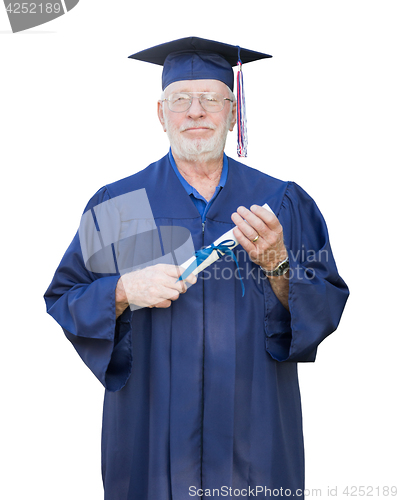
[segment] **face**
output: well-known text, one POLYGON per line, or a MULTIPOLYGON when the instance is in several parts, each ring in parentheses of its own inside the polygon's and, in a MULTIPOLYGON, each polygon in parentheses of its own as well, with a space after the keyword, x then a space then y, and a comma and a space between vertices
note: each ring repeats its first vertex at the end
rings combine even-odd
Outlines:
MULTIPOLYGON (((225 102, 225 106, 220 112, 210 113, 204 110, 200 104, 198 99, 194 98, 191 106, 187 111, 180 113, 170 111, 166 102, 158 102, 158 115, 164 130, 168 136, 174 156, 190 161, 202 159, 204 161, 220 158, 223 152, 228 131, 232 131, 236 121, 236 103, 225 102)), ((165 98, 176 92, 216 92, 230 99, 230 91, 225 84, 217 80, 191 80, 171 83, 165 90, 165 98)))

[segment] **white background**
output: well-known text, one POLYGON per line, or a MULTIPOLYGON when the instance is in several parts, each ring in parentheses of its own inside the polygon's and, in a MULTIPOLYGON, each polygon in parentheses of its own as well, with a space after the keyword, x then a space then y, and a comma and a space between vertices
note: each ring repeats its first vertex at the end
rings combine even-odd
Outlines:
MULTIPOLYGON (((317 361, 300 367, 306 447, 307 488, 321 488, 326 499, 328 488, 338 487, 338 498, 347 498, 341 493, 345 486, 398 486, 398 443, 398 358, 397 293, 395 288, 398 217, 395 183, 398 164, 398 5, 396 1, 338 0, 332 2, 303 0, 191 3, 172 0, 164 3, 123 1, 83 0, 70 12, 53 22, 13 35, 4 8, 0 4, 0 117, 2 298, 1 427, 1 466, 0 497, 6 500, 38 498, 42 500, 99 500, 103 497, 100 470, 100 437, 103 388, 81 361, 53 319, 46 315, 42 297, 62 256, 76 230, 86 201, 102 186, 141 169, 165 154, 169 143, 156 118, 156 101, 160 94, 161 67, 126 59, 129 54, 172 39, 193 35, 213 39, 272 54, 274 58, 249 64, 243 69, 248 111, 249 155, 245 163, 284 180, 294 180, 314 197, 327 221, 338 267, 352 293, 338 330, 320 346, 317 361)), ((230 136, 226 152, 235 158, 235 132, 230 136)))

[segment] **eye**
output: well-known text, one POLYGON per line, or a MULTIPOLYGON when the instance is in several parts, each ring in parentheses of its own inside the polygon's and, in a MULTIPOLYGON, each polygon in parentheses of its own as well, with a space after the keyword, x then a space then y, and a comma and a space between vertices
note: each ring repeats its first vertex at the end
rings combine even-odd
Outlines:
POLYGON ((178 94, 172 94, 169 98, 170 102, 174 104, 177 103, 184 103, 190 101, 191 97, 187 94, 180 93, 178 94))
POLYGON ((208 94, 203 94, 202 98, 208 102, 217 102, 218 100, 216 95, 214 94, 210 94, 210 93, 208 94))

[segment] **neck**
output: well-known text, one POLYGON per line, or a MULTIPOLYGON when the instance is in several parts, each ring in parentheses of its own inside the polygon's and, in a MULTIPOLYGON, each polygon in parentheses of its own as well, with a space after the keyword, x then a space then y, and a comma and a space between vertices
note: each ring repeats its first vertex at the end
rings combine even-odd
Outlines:
POLYGON ((182 158, 178 157, 172 147, 173 155, 177 168, 186 181, 198 191, 205 199, 210 200, 220 180, 223 167, 223 152, 219 158, 206 159, 201 154, 192 159, 182 158))

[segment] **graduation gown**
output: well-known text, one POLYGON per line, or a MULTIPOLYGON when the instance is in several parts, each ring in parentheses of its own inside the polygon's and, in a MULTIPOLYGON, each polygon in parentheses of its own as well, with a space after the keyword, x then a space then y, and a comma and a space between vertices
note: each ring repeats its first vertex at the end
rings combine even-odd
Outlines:
MULTIPOLYGON (((296 362, 314 361, 318 344, 337 328, 349 291, 339 275, 331 252, 326 225, 314 201, 296 184, 278 180, 229 158, 227 183, 209 209, 205 224, 174 172, 167 155, 143 171, 100 189, 86 207, 86 211, 112 198, 145 188, 157 226, 179 226, 189 229, 196 250, 211 243, 234 226, 230 217, 237 207, 268 203, 283 225, 285 241, 290 257, 289 313, 277 300, 268 281, 240 246, 235 249, 245 287, 244 298, 234 261, 225 256, 199 275, 198 281, 166 309, 148 308, 126 311, 115 321, 115 289, 119 276, 118 272, 94 273, 84 265, 78 233, 65 254, 45 295, 48 312, 61 326, 83 360, 105 387, 102 440, 102 470, 106 500, 184 500, 195 497, 237 496, 238 489, 252 497, 256 487, 289 492, 304 489, 304 456, 300 397, 296 362)), ((128 222, 122 213, 121 228, 128 222)))

